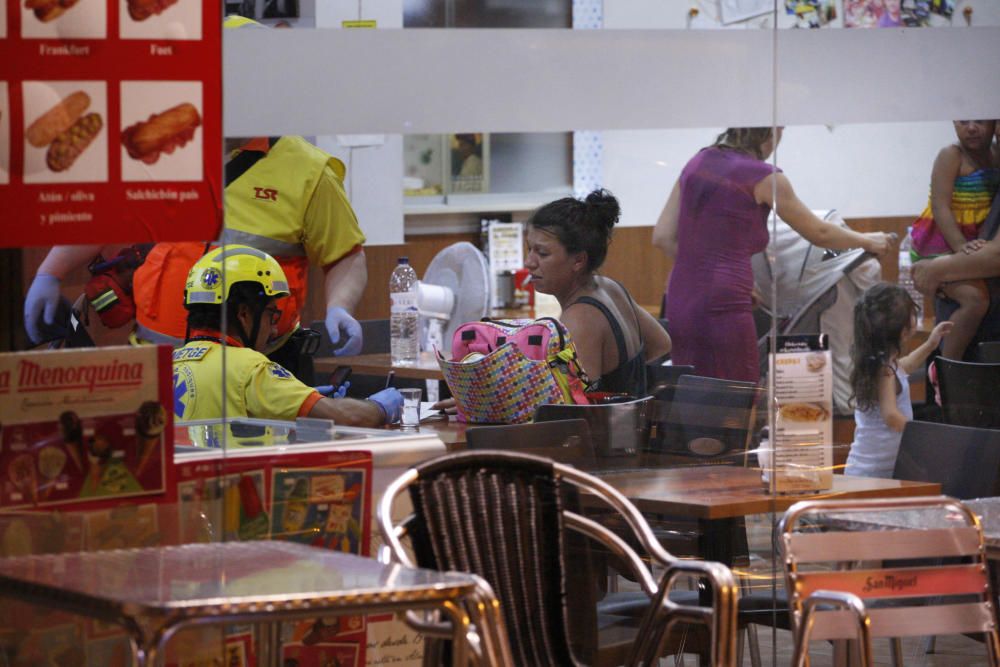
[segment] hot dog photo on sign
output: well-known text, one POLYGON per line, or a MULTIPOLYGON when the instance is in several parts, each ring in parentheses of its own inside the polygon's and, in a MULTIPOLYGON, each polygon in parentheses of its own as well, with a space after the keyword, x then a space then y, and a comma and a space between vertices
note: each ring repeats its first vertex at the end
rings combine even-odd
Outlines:
POLYGON ((107 3, 103 0, 16 0, 21 12, 21 33, 23 38, 50 39, 103 39, 107 37, 107 3))
POLYGON ((128 182, 169 181, 201 181, 203 174, 202 154, 203 156, 202 82, 144 82, 126 81, 121 83, 121 122, 122 180, 128 182))
POLYGON ((25 148, 24 179, 26 183, 71 183, 104 182, 108 181, 107 112, 106 82, 100 81, 28 81, 23 84, 24 114, 24 144, 25 148))
POLYGON ((119 12, 119 34, 122 39, 189 40, 200 40, 202 36, 202 2, 198 0, 118 0, 119 12))

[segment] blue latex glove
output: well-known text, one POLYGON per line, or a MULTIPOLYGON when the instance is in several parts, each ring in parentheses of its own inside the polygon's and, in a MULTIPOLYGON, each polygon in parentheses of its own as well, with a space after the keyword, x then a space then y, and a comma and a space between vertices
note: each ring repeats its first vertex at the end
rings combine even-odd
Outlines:
POLYGON ((396 389, 391 387, 382 390, 368 397, 367 400, 374 402, 382 409, 385 420, 387 424, 400 422, 403 405, 403 399, 402 394, 396 389))
POLYGON ((334 398, 344 398, 351 384, 350 381, 346 381, 337 387, 330 385, 323 385, 314 387, 314 389, 325 397, 334 398))
POLYGON ((29 337, 36 344, 59 338, 65 338, 69 333, 69 322, 62 319, 70 312, 69 302, 61 295, 59 279, 49 274, 37 273, 25 297, 24 310, 25 327, 29 337))
POLYGON ((334 348, 334 356, 350 356, 360 354, 363 341, 361 326, 355 318, 342 307, 335 306, 328 309, 325 321, 325 325, 334 348))

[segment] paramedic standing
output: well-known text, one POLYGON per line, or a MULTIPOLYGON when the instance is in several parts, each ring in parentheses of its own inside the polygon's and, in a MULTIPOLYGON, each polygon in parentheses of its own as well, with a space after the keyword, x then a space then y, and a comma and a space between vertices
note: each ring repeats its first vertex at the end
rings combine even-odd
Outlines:
POLYGON ((199 259, 190 270, 182 298, 189 317, 187 342, 173 352, 173 379, 176 417, 183 421, 245 417, 291 421, 299 417, 331 419, 342 425, 375 427, 398 420, 402 407, 402 396, 393 388, 385 389, 362 401, 348 398, 326 398, 261 353, 282 316, 281 307, 290 298, 286 278, 280 265, 269 255, 257 249, 239 245, 225 245, 214 249, 199 259), (225 314, 227 332, 221 331, 225 314))

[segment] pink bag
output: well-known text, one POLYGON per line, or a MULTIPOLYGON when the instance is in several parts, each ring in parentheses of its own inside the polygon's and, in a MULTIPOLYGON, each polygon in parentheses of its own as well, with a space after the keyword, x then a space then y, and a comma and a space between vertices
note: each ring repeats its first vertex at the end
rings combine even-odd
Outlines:
POLYGON ((461 325, 455 332, 452 342, 452 361, 445 360, 439 354, 438 361, 458 408, 459 420, 477 423, 521 423, 530 421, 537 406, 546 403, 588 403, 583 391, 587 379, 577 359, 576 349, 566 328, 555 318, 541 318, 536 320, 521 320, 503 321, 486 319, 461 325))

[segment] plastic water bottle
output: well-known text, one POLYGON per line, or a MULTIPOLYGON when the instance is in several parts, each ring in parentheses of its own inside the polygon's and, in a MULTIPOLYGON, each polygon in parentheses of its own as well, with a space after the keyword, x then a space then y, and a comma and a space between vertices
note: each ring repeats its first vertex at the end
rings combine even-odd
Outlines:
POLYGON ((910 253, 912 246, 912 239, 909 228, 906 235, 900 242, 899 248, 898 269, 898 284, 906 290, 914 301, 917 306, 917 316, 918 320, 922 318, 924 299, 923 294, 916 289, 912 276, 912 261, 910 253))
POLYGON ((415 270, 409 265, 407 257, 400 257, 397 265, 392 273, 389 286, 391 306, 390 328, 391 364, 404 366, 416 364, 418 352, 418 324, 417 293, 418 279, 415 270))

